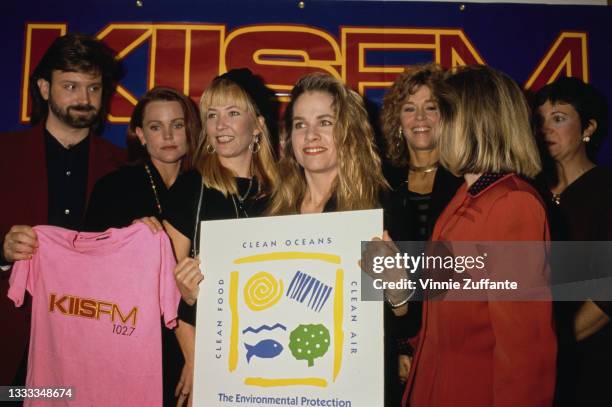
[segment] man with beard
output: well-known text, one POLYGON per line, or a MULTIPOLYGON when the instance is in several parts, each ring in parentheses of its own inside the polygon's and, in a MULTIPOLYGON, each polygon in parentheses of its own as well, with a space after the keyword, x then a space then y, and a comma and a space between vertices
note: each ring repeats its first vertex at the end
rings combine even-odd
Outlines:
POLYGON ((0 385, 22 384, 25 377, 25 353, 28 333, 27 311, 17 308, 7 299, 8 281, 11 265, 14 261, 31 258, 37 247, 37 237, 31 225, 47 224, 80 230, 87 199, 96 180, 114 169, 123 161, 124 151, 97 136, 101 132, 106 116, 106 108, 122 72, 112 50, 94 38, 78 34, 69 34, 56 39, 43 56, 30 78, 30 92, 32 99, 31 128, 21 132, 0 134, 0 182, 2 193, 2 210, 0 214, 0 237, 2 244, 0 255, 0 318, 0 324, 10 330, 10 334, 3 335, 0 351, 0 385))

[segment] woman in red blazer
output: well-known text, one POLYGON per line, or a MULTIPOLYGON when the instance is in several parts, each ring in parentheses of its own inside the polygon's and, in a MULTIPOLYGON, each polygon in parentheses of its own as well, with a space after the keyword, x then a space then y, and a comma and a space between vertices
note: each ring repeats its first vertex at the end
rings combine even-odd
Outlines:
MULTIPOLYGON (((440 162, 455 174, 463 176, 466 181, 438 219, 432 237, 433 241, 549 241, 548 225, 544 206, 538 194, 522 177, 534 177, 540 169, 540 162, 530 129, 528 105, 520 88, 506 75, 484 66, 461 68, 449 77, 447 97, 450 102, 448 111, 441 111, 443 126, 440 142, 440 162)), ((414 359, 404 395, 404 403, 414 407, 543 407, 552 405, 555 379, 556 345, 548 290, 544 289, 539 301, 495 301, 491 300, 463 301, 425 300, 423 307, 423 322, 414 359)), ((545 251, 532 251, 526 257, 502 262, 490 267, 495 274, 511 269, 530 270, 520 279, 539 286, 546 286, 548 269, 545 260, 545 251)), ((399 317, 406 312, 409 292, 405 290, 386 290, 385 295, 399 317)), ((397 270, 386 272, 385 279, 396 280, 400 276, 397 270)))

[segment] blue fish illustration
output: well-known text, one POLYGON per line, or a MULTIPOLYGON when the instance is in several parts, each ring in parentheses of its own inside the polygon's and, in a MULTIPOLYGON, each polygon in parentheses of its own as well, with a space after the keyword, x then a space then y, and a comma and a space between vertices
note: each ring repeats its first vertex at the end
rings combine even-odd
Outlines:
POLYGON ((279 355, 283 350, 283 346, 278 342, 274 340, 270 339, 266 339, 259 342, 255 345, 244 344, 247 350, 246 358, 248 363, 250 363, 250 359, 254 356, 261 358, 273 358, 279 355))

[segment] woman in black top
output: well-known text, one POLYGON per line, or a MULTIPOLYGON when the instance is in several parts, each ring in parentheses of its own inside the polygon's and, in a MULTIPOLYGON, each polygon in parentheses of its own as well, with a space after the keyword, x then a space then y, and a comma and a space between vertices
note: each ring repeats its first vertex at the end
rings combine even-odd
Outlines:
POLYGON ((124 227, 129 225, 135 220, 143 217, 154 216, 161 221, 164 213, 168 191, 173 185, 179 174, 192 168, 192 160, 201 128, 197 107, 188 97, 171 88, 157 87, 147 92, 139 101, 133 111, 128 129, 127 144, 130 164, 103 177, 94 186, 85 217, 85 230, 102 231, 111 227, 124 227))
MULTIPOLYGON (((535 96, 534 112, 540 139, 547 148, 543 158, 548 158, 551 165, 545 165, 543 173, 548 189, 545 194, 550 205, 551 234, 554 240, 583 241, 612 241, 612 173, 595 165, 595 159, 603 138, 607 135, 607 107, 604 97, 590 85, 583 83, 580 79, 563 77, 539 90, 535 96)), ((594 301, 588 299, 583 302, 556 302, 555 307, 559 351, 557 388, 555 406, 584 406, 595 407, 612 405, 612 393, 609 387, 609 379, 612 373, 612 302, 594 301)), ((573 281, 590 279, 588 265, 583 261, 576 266, 578 273, 574 276, 557 276, 553 268, 553 282, 562 284, 573 281)), ((563 259, 568 263, 578 259, 563 259)))
MULTIPOLYGON (((169 192, 180 172, 188 170, 192 167, 192 159, 201 128, 197 107, 188 97, 171 88, 157 87, 147 92, 138 102, 131 116, 127 137, 128 153, 131 163, 100 179, 94 186, 85 218, 85 228, 91 231, 102 231, 112 227, 118 228, 130 225, 135 219, 154 216, 161 222, 167 208, 169 192)), ((182 357, 174 331, 162 328, 163 361, 164 405, 175 404, 175 388, 181 373, 182 357)))
MULTIPOLYGON (((438 164, 439 150, 438 146, 440 113, 438 103, 440 90, 443 85, 444 73, 441 67, 434 63, 410 66, 398 77, 385 95, 381 112, 382 128, 386 143, 386 154, 391 164, 406 171, 406 178, 401 184, 393 186, 393 191, 386 205, 386 228, 391 238, 396 241, 428 241, 437 219, 463 182, 463 178, 457 177, 438 164)), ((386 352, 386 405, 400 405, 404 386, 410 368, 412 351, 408 338, 415 336, 420 328, 421 316, 420 303, 414 303, 409 309, 409 314, 398 322, 389 309, 385 308, 386 352)))
POLYGON ((176 332, 186 363, 177 390, 180 394, 179 406, 188 400, 192 389, 195 336, 194 304, 199 291, 198 284, 203 278, 197 258, 197 226, 201 220, 234 219, 261 215, 268 197, 278 180, 268 123, 273 120, 269 103, 270 93, 262 82, 247 69, 237 69, 228 72, 216 78, 204 92, 200 102, 200 110, 203 126, 202 137, 195 161, 195 167, 199 172, 187 172, 177 181, 170 200, 164 226, 172 241, 178 263, 174 273, 184 301, 179 308, 179 322, 176 332), (194 257, 190 257, 192 246, 194 257))

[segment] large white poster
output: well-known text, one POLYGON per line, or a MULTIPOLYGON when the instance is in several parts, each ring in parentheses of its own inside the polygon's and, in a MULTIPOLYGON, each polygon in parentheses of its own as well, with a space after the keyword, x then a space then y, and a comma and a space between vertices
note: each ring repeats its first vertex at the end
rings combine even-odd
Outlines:
POLYGON ((361 242, 382 234, 382 210, 361 211, 203 222, 200 254, 205 277, 198 300, 194 392, 194 406, 331 406, 374 407, 383 405, 383 335, 382 302, 361 302, 361 281, 359 265, 361 242))

